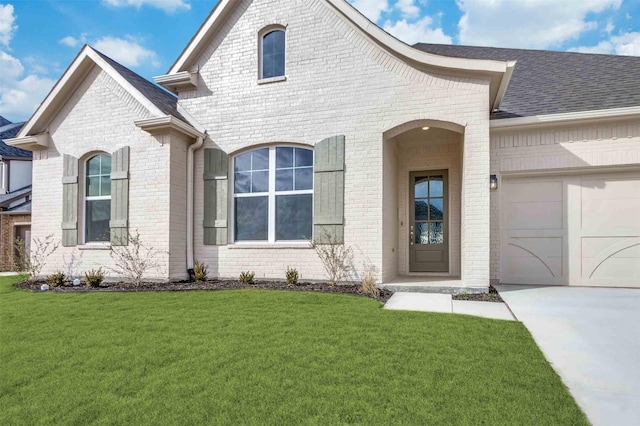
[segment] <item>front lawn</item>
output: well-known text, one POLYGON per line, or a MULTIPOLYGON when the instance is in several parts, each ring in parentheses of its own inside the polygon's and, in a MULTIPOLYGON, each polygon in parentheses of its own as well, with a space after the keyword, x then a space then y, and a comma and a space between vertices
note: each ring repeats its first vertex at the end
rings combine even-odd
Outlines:
POLYGON ((137 424, 159 425, 176 424, 363 424, 574 425, 587 424, 585 418, 522 324, 463 316, 380 310, 380 302, 358 296, 254 290, 135 293, 33 293, 12 288, 16 278, 0 278, 0 424, 137 424))

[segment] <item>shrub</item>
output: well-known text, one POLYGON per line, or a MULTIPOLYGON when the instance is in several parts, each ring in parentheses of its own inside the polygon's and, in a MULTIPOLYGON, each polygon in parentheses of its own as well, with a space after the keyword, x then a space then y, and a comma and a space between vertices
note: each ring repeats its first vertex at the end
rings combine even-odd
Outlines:
POLYGON ((41 271, 46 264, 47 258, 59 248, 59 243, 54 243, 52 233, 44 238, 37 238, 33 239, 30 253, 26 251, 26 246, 24 241, 20 238, 16 238, 15 247, 17 254, 14 264, 14 269, 18 272, 25 272, 29 273, 31 281, 39 276, 41 271))
POLYGON ((63 286, 65 282, 66 278, 66 275, 62 272, 57 272, 48 276, 47 280, 50 286, 53 287, 63 286))
POLYGON ((295 286, 298 284, 299 276, 297 269, 289 267, 288 267, 285 275, 287 284, 290 286, 295 286))
POLYGON ((107 268, 120 276, 124 277, 137 286, 142 283, 142 279, 146 272, 160 266, 156 259, 161 252, 152 247, 148 247, 144 245, 137 229, 134 235, 129 234, 122 241, 118 241, 119 245, 112 245, 110 249, 110 255, 114 264, 114 268, 107 268))
POLYGON ((205 263, 197 260, 194 263, 194 274, 193 276, 196 281, 206 281, 208 277, 208 269, 205 263))
POLYGON ((372 270, 366 270, 363 274, 361 284, 359 290, 362 293, 376 298, 380 296, 380 291, 376 284, 376 279, 374 274, 372 270))
POLYGON ((254 282, 255 273, 253 272, 245 271, 247 272, 241 272, 240 276, 239 277, 239 281, 244 284, 250 284, 254 282))
POLYGON ((334 236, 325 231, 320 240, 313 240, 309 243, 316 252, 322 262, 331 285, 335 286, 339 282, 347 279, 350 275, 353 268, 353 252, 351 247, 345 246, 345 244, 334 236))
POLYGON ((101 266, 96 270, 93 269, 86 272, 85 275, 85 280, 88 286, 93 287, 99 287, 104 280, 105 276, 101 266))

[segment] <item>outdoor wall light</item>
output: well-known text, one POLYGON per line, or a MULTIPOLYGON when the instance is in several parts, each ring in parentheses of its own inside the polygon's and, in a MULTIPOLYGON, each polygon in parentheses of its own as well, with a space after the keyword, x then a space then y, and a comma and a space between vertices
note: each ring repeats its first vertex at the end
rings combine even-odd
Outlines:
POLYGON ((423 129, 422 130, 426 131, 430 129, 430 128, 429 126, 425 126, 421 128, 423 129))
POLYGON ((496 190, 498 187, 498 182, 497 175, 493 174, 495 175, 490 175, 490 189, 492 190, 496 190))

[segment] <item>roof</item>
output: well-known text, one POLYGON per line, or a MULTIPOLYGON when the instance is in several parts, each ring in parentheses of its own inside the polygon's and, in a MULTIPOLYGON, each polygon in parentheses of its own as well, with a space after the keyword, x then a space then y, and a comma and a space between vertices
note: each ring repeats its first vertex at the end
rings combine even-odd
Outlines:
POLYGON ((149 81, 95 49, 93 50, 106 61, 124 78, 135 88, 139 91, 161 111, 165 114, 173 116, 188 123, 188 122, 177 110, 177 97, 159 86, 149 81))
POLYGON ((517 62, 499 112, 492 113, 491 119, 523 117, 584 111, 589 111, 640 106, 640 57, 533 50, 417 43, 414 47, 422 51, 446 56, 475 59, 516 60, 517 62))
POLYGON ((30 214, 32 211, 32 203, 31 201, 27 201, 26 203, 20 205, 13 208, 9 210, 6 210, 0 211, 0 215, 9 215, 26 214, 30 214))
POLYGON ((0 123, 4 121, 8 122, 8 124, 0 124, 0 157, 32 158, 32 153, 28 151, 5 144, 4 140, 14 138, 18 133, 24 124, 24 122, 20 123, 12 123, 0 116, 0 123))
POLYGON ((0 117, 0 127, 4 126, 8 124, 11 124, 11 121, 10 121, 5 118, 1 116, 0 117))
POLYGON ((31 185, 22 188, 6 194, 0 194, 0 207, 6 207, 10 204, 17 199, 27 196, 31 193, 32 189, 31 185))

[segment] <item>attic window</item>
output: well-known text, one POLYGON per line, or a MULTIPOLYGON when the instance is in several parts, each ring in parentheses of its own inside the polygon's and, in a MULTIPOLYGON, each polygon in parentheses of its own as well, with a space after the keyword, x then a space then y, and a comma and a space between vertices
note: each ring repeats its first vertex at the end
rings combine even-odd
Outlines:
POLYGON ((284 29, 279 27, 275 28, 267 27, 266 32, 261 32, 260 41, 260 62, 259 66, 260 70, 259 75, 261 80, 271 79, 285 76, 285 62, 286 40, 286 34, 284 29))

